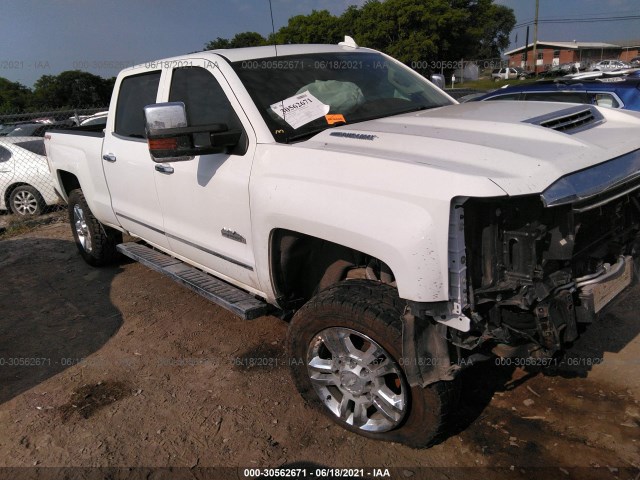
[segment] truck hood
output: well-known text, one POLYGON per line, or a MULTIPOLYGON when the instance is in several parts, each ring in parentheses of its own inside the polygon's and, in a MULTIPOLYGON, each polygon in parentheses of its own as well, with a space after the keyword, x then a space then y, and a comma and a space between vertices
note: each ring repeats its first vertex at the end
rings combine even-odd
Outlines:
POLYGON ((561 177, 640 149, 640 113, 563 103, 495 101, 454 105, 415 113, 398 115, 325 130, 308 141, 296 145, 297 147, 355 154, 417 164, 436 169, 488 178, 510 195, 539 193, 561 177), (579 118, 586 111, 594 118, 579 118), (557 124, 571 122, 568 127, 557 124))

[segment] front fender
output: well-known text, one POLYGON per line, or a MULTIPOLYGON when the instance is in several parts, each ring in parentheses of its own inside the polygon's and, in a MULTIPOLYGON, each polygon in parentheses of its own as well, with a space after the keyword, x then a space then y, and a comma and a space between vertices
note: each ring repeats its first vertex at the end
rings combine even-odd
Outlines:
POLYGON ((445 301, 449 299, 448 284, 448 234, 451 199, 464 193, 479 196, 497 196, 505 193, 487 179, 465 179, 463 175, 457 175, 417 165, 349 154, 335 154, 283 145, 261 145, 257 150, 250 185, 251 210, 256 260, 262 290, 273 294, 269 274, 268 237, 275 228, 283 228, 329 241, 370 255, 386 263, 394 273, 401 298, 421 302, 445 301))

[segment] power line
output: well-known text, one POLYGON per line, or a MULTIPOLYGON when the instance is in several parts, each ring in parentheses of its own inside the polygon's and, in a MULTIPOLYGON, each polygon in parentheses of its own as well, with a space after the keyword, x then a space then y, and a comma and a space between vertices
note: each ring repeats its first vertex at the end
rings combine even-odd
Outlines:
POLYGON ((573 15, 545 16, 544 19, 554 19, 563 18, 561 19, 567 18, 572 19, 570 18, 580 19, 585 17, 602 16, 621 16, 636 15, 638 14, 626 11, 615 11, 617 12, 609 11, 605 12, 600 12, 584 13, 573 15))
MULTIPOLYGON (((606 17, 590 18, 581 18, 583 19, 575 18, 573 19, 569 18, 547 19, 539 19, 537 23, 551 23, 562 24, 585 23, 607 22, 612 21, 617 21, 640 20, 640 15, 636 15, 634 16, 606 17)), ((534 20, 531 21, 525 22, 515 25, 514 28, 535 24, 534 20)))

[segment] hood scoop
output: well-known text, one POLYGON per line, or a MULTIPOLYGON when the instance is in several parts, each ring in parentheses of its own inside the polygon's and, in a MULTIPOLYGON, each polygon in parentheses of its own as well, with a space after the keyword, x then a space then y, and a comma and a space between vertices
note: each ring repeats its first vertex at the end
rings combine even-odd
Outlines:
POLYGON ((580 105, 527 120, 524 122, 538 125, 569 134, 573 134, 596 126, 604 122, 605 120, 601 113, 594 107, 590 105, 580 105))

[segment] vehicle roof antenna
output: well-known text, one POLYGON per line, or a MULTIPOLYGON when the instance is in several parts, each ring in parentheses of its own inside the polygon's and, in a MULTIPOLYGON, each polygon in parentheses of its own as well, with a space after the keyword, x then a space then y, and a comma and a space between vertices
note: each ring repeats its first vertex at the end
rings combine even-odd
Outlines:
POLYGON ((269 0, 270 11, 272 27, 273 38, 273 42, 275 50, 275 55, 277 58, 278 54, 277 49, 277 44, 275 32, 275 28, 273 14, 272 6, 272 2, 273 1, 269 0))

